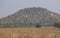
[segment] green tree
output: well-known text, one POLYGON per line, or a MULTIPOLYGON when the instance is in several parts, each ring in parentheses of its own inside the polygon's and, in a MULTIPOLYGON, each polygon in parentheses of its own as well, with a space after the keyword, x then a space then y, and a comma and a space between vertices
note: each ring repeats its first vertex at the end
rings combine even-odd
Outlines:
POLYGON ((56 22, 54 25, 54 27, 60 28, 60 22, 56 22))
POLYGON ((38 22, 35 27, 40 28, 41 26, 38 22))

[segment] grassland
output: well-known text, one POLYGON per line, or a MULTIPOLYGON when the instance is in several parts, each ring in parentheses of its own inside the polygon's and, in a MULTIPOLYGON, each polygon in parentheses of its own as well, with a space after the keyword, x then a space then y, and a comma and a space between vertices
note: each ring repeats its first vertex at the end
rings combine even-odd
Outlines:
POLYGON ((0 28, 0 38, 60 38, 60 28, 0 28))

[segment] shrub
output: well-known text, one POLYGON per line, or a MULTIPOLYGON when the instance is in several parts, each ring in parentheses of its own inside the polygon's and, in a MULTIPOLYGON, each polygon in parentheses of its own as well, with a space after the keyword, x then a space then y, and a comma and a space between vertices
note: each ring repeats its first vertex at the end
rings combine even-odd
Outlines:
POLYGON ((60 22, 56 22, 54 25, 54 27, 60 28, 60 22))
POLYGON ((35 27, 40 28, 41 26, 41 25, 37 23, 35 27))

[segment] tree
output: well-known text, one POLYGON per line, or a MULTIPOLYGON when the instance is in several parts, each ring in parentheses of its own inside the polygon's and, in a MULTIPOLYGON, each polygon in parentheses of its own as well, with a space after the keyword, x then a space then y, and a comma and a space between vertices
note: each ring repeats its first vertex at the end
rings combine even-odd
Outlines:
POLYGON ((54 25, 54 27, 60 28, 60 22, 56 22, 54 25))
POLYGON ((41 26, 38 22, 35 27, 40 28, 41 26))

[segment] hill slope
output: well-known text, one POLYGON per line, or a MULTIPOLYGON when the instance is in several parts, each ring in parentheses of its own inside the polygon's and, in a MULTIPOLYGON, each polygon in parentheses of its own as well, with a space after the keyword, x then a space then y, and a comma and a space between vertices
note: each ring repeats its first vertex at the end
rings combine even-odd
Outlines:
POLYGON ((20 10, 14 14, 8 16, 1 19, 0 20, 0 27, 29 27, 36 26, 36 24, 38 24, 44 26, 53 26, 54 22, 60 21, 60 15, 53 12, 49 11, 46 9, 38 7, 33 7, 31 8, 27 8, 20 10))

